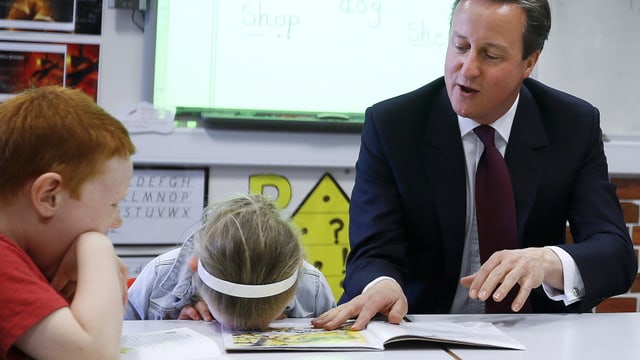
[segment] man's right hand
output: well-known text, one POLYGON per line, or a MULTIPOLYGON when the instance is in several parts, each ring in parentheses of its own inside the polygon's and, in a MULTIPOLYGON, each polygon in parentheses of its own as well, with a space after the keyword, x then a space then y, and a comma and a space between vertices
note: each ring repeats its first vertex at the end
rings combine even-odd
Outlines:
POLYGON ((389 322, 397 324, 401 322, 408 310, 408 303, 406 297, 398 283, 391 279, 385 279, 374 284, 364 292, 350 301, 328 311, 316 318, 312 320, 312 325, 317 328, 322 328, 328 330, 336 329, 343 325, 349 319, 356 318, 355 322, 350 328, 354 330, 360 330, 364 328, 375 315, 380 314, 386 316, 389 322))

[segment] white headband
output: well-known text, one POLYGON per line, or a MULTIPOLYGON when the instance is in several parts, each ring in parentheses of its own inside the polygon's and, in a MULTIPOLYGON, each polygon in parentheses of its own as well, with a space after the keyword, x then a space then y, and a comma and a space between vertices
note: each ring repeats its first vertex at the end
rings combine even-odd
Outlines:
POLYGON ((210 288, 216 291, 227 295, 244 298, 263 298, 279 294, 291 288, 296 282, 298 275, 298 270, 295 271, 289 278, 275 283, 255 285, 233 283, 218 278, 208 273, 198 258, 198 263, 197 272, 201 280, 210 288))

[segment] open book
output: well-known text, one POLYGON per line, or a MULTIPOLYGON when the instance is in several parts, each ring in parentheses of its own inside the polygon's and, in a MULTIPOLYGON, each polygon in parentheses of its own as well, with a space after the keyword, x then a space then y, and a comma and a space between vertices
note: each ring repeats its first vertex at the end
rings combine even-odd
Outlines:
POLYGON ((216 358, 222 355, 222 354, 215 341, 206 336, 186 327, 122 335, 121 340, 121 360, 133 359, 137 360, 178 359, 184 360, 197 359, 209 359, 216 358))
POLYGON ((273 322, 266 331, 233 331, 222 327, 223 341, 226 351, 292 350, 302 351, 363 350, 384 350, 387 345, 404 341, 424 341, 432 343, 442 343, 491 348, 525 350, 525 346, 501 331, 490 322, 403 322, 398 325, 376 320, 369 323, 366 329, 358 331, 351 331, 348 324, 339 329, 330 331, 312 328, 309 319, 286 319, 273 322))

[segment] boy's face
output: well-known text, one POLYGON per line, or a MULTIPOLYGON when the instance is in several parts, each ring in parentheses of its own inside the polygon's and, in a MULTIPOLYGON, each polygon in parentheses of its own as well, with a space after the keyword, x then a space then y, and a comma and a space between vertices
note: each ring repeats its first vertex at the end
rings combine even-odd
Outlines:
POLYGON ((115 157, 107 161, 103 167, 102 173, 82 186, 79 199, 68 199, 68 213, 72 215, 69 219, 71 227, 75 227, 78 234, 90 231, 96 231, 105 234, 111 229, 120 227, 122 223, 118 205, 126 195, 133 173, 132 161, 128 159, 115 157))
POLYGON ((59 206, 55 214, 48 223, 49 232, 43 238, 38 240, 43 242, 39 252, 41 270, 54 270, 61 258, 72 243, 80 234, 90 231, 94 231, 106 234, 110 229, 119 227, 122 222, 119 211, 118 204, 126 195, 133 172, 132 161, 127 158, 116 157, 109 160, 105 163, 100 174, 83 185, 81 189, 79 198, 72 198, 67 191, 60 191, 59 196, 59 206))

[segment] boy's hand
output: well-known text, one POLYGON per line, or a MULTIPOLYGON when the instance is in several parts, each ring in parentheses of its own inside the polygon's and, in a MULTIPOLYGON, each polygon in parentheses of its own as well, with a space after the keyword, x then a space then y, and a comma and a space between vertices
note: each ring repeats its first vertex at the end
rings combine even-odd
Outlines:
POLYGON ((124 262, 117 256, 115 258, 118 267, 121 284, 122 297, 123 301, 123 306, 126 306, 128 298, 128 290, 127 283, 129 275, 128 274, 128 269, 124 262))
POLYGON ((51 286, 70 302, 73 300, 77 284, 77 260, 76 251, 77 239, 71 245, 63 256, 56 272, 51 280, 51 286))
MULTIPOLYGON (((56 272, 51 281, 51 286, 70 302, 72 302, 76 289, 78 277, 77 250, 77 238, 64 255, 56 272)), ((125 264, 119 257, 115 256, 114 259, 121 283, 121 289, 122 293, 123 305, 126 305, 127 299, 127 290, 128 270, 125 264)))

